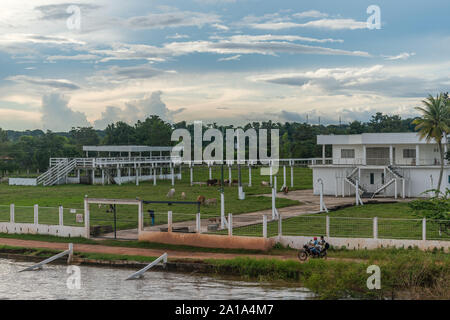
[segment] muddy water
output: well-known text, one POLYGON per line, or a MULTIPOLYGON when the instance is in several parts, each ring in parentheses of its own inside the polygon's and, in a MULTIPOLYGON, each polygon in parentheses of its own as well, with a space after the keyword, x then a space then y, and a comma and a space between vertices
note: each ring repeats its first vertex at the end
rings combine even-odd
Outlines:
POLYGON ((22 269, 34 263, 0 259, 0 299, 137 299, 169 299, 173 300, 182 299, 255 299, 259 300, 270 299, 309 299, 314 296, 306 288, 277 286, 272 284, 239 281, 201 275, 153 271, 147 272, 142 280, 125 281, 125 279, 136 270, 129 269, 83 266, 79 267, 80 281, 77 283, 75 273, 68 273, 68 267, 64 265, 52 265, 44 266, 43 270, 17 273, 22 269))

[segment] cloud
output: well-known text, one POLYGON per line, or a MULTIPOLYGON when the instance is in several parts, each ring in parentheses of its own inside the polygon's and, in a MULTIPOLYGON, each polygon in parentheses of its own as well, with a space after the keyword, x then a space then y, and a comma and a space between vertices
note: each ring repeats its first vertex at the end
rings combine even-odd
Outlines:
POLYGON ((294 14, 293 13, 293 17, 298 18, 323 18, 328 17, 328 14, 315 10, 311 10, 302 12, 294 14))
POLYGON ((130 80, 143 79, 148 79, 164 73, 166 72, 152 67, 146 63, 145 65, 138 65, 134 66, 126 67, 113 66, 105 70, 98 71, 95 75, 88 79, 95 82, 97 81, 106 82, 121 82, 130 80))
POLYGON ((216 61, 227 61, 240 60, 241 55, 235 55, 233 56, 221 58, 220 58, 216 61))
POLYGON ((66 79, 47 79, 38 77, 34 77, 23 75, 17 75, 6 78, 6 80, 14 81, 15 82, 35 85, 48 87, 56 89, 71 90, 76 90, 81 88, 78 85, 66 79))
POLYGON ((61 4, 42 5, 35 7, 35 10, 39 11, 41 15, 39 19, 46 20, 58 20, 67 19, 71 14, 66 11, 69 6, 74 5, 80 8, 83 15, 91 11, 101 8, 101 6, 89 4, 81 3, 63 3, 61 4))
POLYGON ((385 58, 385 60, 404 60, 408 59, 413 56, 415 56, 415 53, 413 52, 411 53, 405 52, 400 54, 399 54, 395 56, 384 56, 385 58))
POLYGON ((265 30, 278 30, 294 28, 314 28, 336 30, 346 30, 367 29, 367 22, 357 21, 353 19, 321 19, 302 23, 298 23, 285 21, 275 22, 254 23, 249 25, 251 28, 265 30))
POLYGON ((169 110, 161 98, 162 92, 160 91, 155 91, 143 98, 130 101, 125 104, 125 108, 122 109, 118 107, 112 106, 106 107, 105 111, 101 113, 101 118, 94 122, 94 126, 99 129, 104 129, 109 124, 119 121, 123 121, 132 124, 136 123, 138 120, 142 120, 152 115, 157 115, 162 119, 166 121, 173 121, 173 116, 182 112, 186 109, 182 108, 175 110, 169 110))
POLYGON ((178 39, 189 38, 189 36, 188 35, 180 34, 176 33, 175 35, 170 35, 165 38, 170 39, 178 39))
POLYGON ((69 100, 61 94, 55 93, 50 94, 42 96, 42 114, 41 119, 43 126, 43 128, 55 131, 66 131, 73 127, 81 126, 81 127, 90 125, 86 118, 85 114, 77 111, 73 111, 68 105, 69 100))
POLYGON ((98 60, 100 57, 96 55, 88 54, 76 54, 78 55, 67 56, 59 55, 51 56, 47 57, 47 60, 50 61, 69 60, 74 61, 83 61, 98 60))
POLYGON ((210 13, 206 13, 186 11, 170 11, 172 12, 156 13, 152 13, 145 16, 137 16, 129 18, 125 22, 126 26, 133 29, 147 29, 171 27, 181 27, 194 26, 201 27, 207 24, 215 24, 220 22, 219 16, 210 13))
POLYGON ((55 36, 34 34, 16 33, 6 34, 0 35, 0 44, 3 45, 23 43, 36 44, 59 45, 85 45, 85 42, 66 37, 62 36, 55 36))
POLYGON ((312 93, 321 93, 331 95, 351 95, 363 93, 370 93, 395 97, 421 97, 425 96, 430 92, 441 91, 445 89, 450 79, 450 77, 430 78, 415 76, 399 75, 394 71, 387 70, 381 65, 364 68, 335 68, 329 69, 323 68, 311 71, 292 73, 284 73, 261 75, 249 77, 250 81, 260 81, 292 86, 297 86, 305 92, 312 93))

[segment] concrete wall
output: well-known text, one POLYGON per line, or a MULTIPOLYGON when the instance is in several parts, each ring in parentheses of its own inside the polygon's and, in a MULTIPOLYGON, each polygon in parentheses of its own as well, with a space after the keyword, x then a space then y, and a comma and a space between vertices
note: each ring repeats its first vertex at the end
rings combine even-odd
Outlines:
POLYGON ((9 178, 9 185, 28 186, 36 186, 37 184, 37 179, 33 178, 9 178))
POLYGON ((84 227, 78 227, 55 225, 30 224, 24 223, 18 223, 2 222, 0 225, 0 233, 19 234, 35 234, 50 235, 64 237, 85 237, 86 232, 84 227))
POLYGON ((261 250, 267 251, 274 245, 274 240, 258 237, 231 236, 223 235, 198 234, 190 233, 159 232, 146 231, 141 231, 139 234, 139 241, 144 241, 153 242, 176 245, 183 245, 201 247, 217 248, 236 249, 261 250))
MULTIPOLYGON (((349 249, 374 249, 384 247, 404 248, 413 247, 417 247, 422 250, 431 250, 435 248, 439 249, 442 248, 448 253, 450 249, 450 241, 420 240, 383 239, 357 238, 336 238, 330 237, 325 239, 329 244, 335 247, 340 247, 344 246, 349 249)), ((276 242, 278 242, 285 246, 298 249, 302 248, 304 244, 311 240, 311 237, 301 236, 279 236, 271 238, 276 242)))

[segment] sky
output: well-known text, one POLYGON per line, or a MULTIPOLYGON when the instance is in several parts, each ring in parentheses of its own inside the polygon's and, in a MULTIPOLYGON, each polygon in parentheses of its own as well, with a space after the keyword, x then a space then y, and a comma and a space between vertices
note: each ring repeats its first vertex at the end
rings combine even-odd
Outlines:
POLYGON ((418 115, 415 109, 428 94, 450 90, 450 1, 334 0, 307 1, 211 0, 130 0, 66 1, 44 0, 3 0, 0 15, 0 128, 15 130, 36 129, 65 131, 77 126, 91 126, 103 130, 110 122, 123 121, 132 124, 154 113, 169 122, 202 120, 206 123, 231 124, 238 125, 255 121, 294 121, 330 124, 344 123, 354 120, 367 121, 376 111, 408 117, 418 115), (372 4, 379 8, 379 25, 375 16, 378 10, 367 10, 372 4))

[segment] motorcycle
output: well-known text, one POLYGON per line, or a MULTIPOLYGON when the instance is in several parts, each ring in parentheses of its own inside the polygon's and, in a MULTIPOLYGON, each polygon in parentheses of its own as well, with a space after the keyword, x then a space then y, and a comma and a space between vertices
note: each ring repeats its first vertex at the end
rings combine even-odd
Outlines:
POLYGON ((311 250, 310 246, 306 244, 304 245, 302 249, 300 249, 298 253, 298 257, 300 261, 305 261, 309 258, 307 257, 320 258, 326 258, 329 245, 330 244, 326 243, 325 244, 321 251, 319 252, 311 250))

